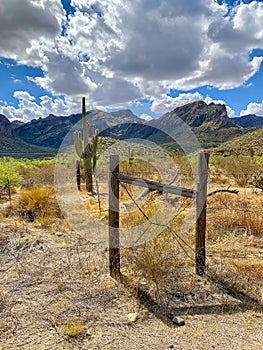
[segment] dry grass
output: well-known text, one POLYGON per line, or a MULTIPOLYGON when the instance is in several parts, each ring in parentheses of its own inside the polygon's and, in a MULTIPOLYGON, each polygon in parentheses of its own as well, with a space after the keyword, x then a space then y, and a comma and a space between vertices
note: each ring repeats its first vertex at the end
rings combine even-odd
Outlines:
POLYGON ((227 234, 230 232, 235 232, 240 235, 241 234, 254 235, 259 237, 263 237, 263 219, 262 215, 263 209, 263 200, 262 196, 253 195, 234 195, 225 193, 223 194, 218 194, 208 200, 208 234, 210 238, 215 237, 215 240, 218 235, 227 234))
POLYGON ((60 209, 58 205, 53 187, 50 186, 36 187, 35 186, 27 189, 21 190, 14 204, 14 207, 22 218, 26 220, 31 222, 35 221, 39 222, 42 226, 46 226, 53 222, 56 218, 61 217, 60 209))
MULTIPOLYGON (((35 222, 48 224, 60 216, 53 189, 48 186, 39 188, 33 187, 22 191, 16 199, 14 216, 0 225, 0 248, 2 261, 3 277, 0 293, 1 320, 0 325, 0 344, 7 349, 29 348, 129 349, 150 348, 167 349, 173 345, 186 349, 208 349, 223 343, 222 348, 244 348, 248 346, 256 350, 260 350, 262 337, 252 333, 262 328, 262 317, 256 308, 263 299, 262 251, 263 247, 262 223, 263 197, 249 192, 236 195, 218 194, 208 198, 207 251, 208 271, 205 277, 196 276, 194 270, 194 230, 182 233, 180 228, 188 209, 188 200, 182 200, 177 210, 178 214, 171 224, 171 230, 167 229, 150 241, 137 247, 121 250, 122 262, 122 272, 127 275, 134 289, 126 289, 116 283, 108 276, 108 252, 102 244, 93 244, 69 229, 57 236, 50 227, 37 229, 35 222), (188 326, 175 330, 166 316, 172 311, 185 317, 188 326), (155 302, 155 311, 140 299, 139 289, 146 291, 155 302), (35 220, 31 223, 18 220, 17 214, 25 212, 35 220), (127 322, 127 316, 132 313, 138 315, 135 322, 127 322), (233 340, 233 334, 245 334, 242 339, 237 337, 233 340), (179 235, 190 247, 175 238, 179 235), (160 314, 164 315, 165 322, 159 321, 160 314), (191 256, 187 256, 182 246, 191 256)), ((146 221, 137 208, 121 215, 122 227, 132 227, 146 221)), ((87 209, 98 219, 107 221, 107 207, 103 206, 100 214, 97 197, 91 196, 86 198, 87 209)), ((158 209, 160 194, 150 193, 141 207, 150 219, 158 209)), ((126 191, 121 191, 121 204, 130 201, 126 191)), ((133 169, 142 171, 146 165, 142 163, 133 169)), ((136 197, 136 190, 131 186, 128 190, 136 197)), ((156 173, 155 181, 160 176, 156 173)), ((128 173, 130 168, 125 164, 128 173)), ((220 185, 220 177, 216 181, 220 185)))
POLYGON ((29 188, 27 187, 38 186, 52 186, 54 183, 54 168, 55 164, 54 162, 50 162, 45 164, 38 167, 34 167, 28 168, 24 167, 20 168, 19 173, 23 178, 24 180, 22 184, 22 187, 29 188))

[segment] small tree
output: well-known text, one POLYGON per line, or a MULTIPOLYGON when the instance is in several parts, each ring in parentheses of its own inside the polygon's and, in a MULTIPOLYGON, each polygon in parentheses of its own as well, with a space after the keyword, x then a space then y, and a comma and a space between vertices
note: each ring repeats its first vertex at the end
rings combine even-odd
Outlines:
POLYGON ((11 201, 11 191, 21 183, 23 179, 21 175, 18 173, 16 168, 14 164, 13 164, 7 160, 0 163, 0 197, 2 192, 7 192, 9 197, 9 201, 11 201))
MULTIPOLYGON (((81 160, 83 160, 83 164, 84 174, 86 189, 89 192, 93 192, 93 173, 95 169, 96 165, 97 158, 98 140, 98 131, 94 126, 93 135, 90 140, 89 134, 90 126, 88 122, 87 123, 86 113, 85 96, 82 99, 82 114, 83 136, 83 140, 82 140, 80 131, 74 131, 74 142, 76 151, 81 160)), ((80 190, 80 178, 78 172, 78 166, 77 169, 77 185, 80 190)))

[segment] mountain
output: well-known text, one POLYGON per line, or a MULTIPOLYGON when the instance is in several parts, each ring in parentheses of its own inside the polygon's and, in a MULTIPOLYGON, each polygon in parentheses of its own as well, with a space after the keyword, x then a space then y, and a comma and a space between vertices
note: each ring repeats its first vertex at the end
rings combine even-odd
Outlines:
POLYGON ((240 117, 231 118, 231 121, 237 125, 238 125, 244 128, 257 127, 263 127, 263 116, 258 116, 254 114, 249 114, 251 115, 247 115, 240 117))
POLYGON ((45 148, 27 144, 22 140, 14 136, 14 133, 12 124, 4 115, 0 114, 0 156, 6 156, 34 158, 46 156, 52 156, 55 154, 55 150, 50 148, 45 148))
MULTIPOLYGON (((13 130, 15 135, 28 143, 41 146, 58 148, 66 135, 75 124, 81 120, 82 116, 81 114, 74 114, 67 117, 63 116, 56 116, 51 114, 46 118, 41 118, 17 127, 13 130)), ((101 131, 107 129, 125 122, 134 122, 139 123, 143 122, 130 111, 127 110, 109 113, 98 110, 92 110, 87 113, 87 120, 93 127, 93 125, 101 131)))
POLYGON ((12 137, 13 135, 13 129, 11 123, 4 115, 0 114, 0 134, 1 136, 12 137))
POLYGON ((17 120, 15 120, 11 122, 12 126, 13 130, 14 129, 21 126, 25 124, 24 122, 17 120))
POLYGON ((118 118, 120 118, 122 123, 125 121, 126 122, 132 122, 137 123, 139 118, 135 115, 133 113, 131 110, 118 110, 120 111, 111 112, 110 114, 118 118))
POLYGON ((185 144, 184 135, 181 134, 182 128, 181 126, 183 121, 188 125, 195 134, 203 147, 215 147, 219 144, 245 132, 243 128, 233 123, 227 114, 227 111, 225 105, 217 104, 212 103, 208 105, 203 101, 198 101, 182 106, 178 107, 172 111, 165 114, 159 118, 146 122, 142 125, 134 124, 130 124, 120 125, 104 131, 103 135, 121 139, 136 138, 146 139, 163 145, 169 149, 174 150, 178 150, 179 149, 178 145, 176 146, 172 138, 161 130, 167 130, 181 143, 185 144))
MULTIPOLYGON (((172 111, 165 114, 158 119, 150 121, 149 124, 157 128, 161 128, 167 130, 172 130, 176 135, 176 125, 180 126, 180 120, 183 120, 191 129, 195 134, 201 145, 205 148, 215 147, 219 144, 228 140, 236 136, 244 133, 244 129, 233 123, 227 114, 226 106, 223 104, 207 104, 203 101, 196 101, 176 108, 172 111)), ((178 137, 182 137, 179 133, 178 137)), ((170 146, 168 142, 167 146, 170 146)))
POLYGON ((183 106, 178 107, 172 111, 165 114, 158 119, 152 120, 149 124, 153 126, 163 128, 167 128, 167 124, 172 125, 177 122, 179 116, 185 123, 193 129, 201 131, 208 131, 217 130, 223 128, 237 128, 237 126, 231 122, 230 118, 227 115, 226 106, 221 104, 216 104, 212 103, 208 105, 203 101, 195 101, 197 102, 190 103, 183 106))
MULTIPOLYGON (((173 111, 166 113, 158 119, 154 119, 149 121, 144 121, 136 116, 129 110, 122 110, 109 113, 104 111, 94 110, 87 112, 87 119, 91 125, 95 125, 100 131, 100 135, 122 140, 127 139, 143 139, 154 142, 165 147, 169 150, 174 151, 180 151, 180 144, 185 144, 185 136, 181 129, 182 121, 188 125, 204 148, 216 148, 222 143, 233 139, 234 137, 248 133, 254 129, 250 127, 257 125, 263 118, 252 115, 243 117, 230 119, 227 114, 226 106, 222 104, 207 104, 203 101, 196 101, 183 106, 177 107, 173 111), (174 137, 177 140, 178 144, 165 132, 161 130, 168 130, 174 137), (242 126, 237 124, 242 119, 242 126)), ((16 142, 15 148, 17 149, 20 142, 25 142, 30 145, 58 148, 66 135, 72 127, 78 128, 75 124, 79 122, 79 127, 81 129, 81 114, 73 114, 69 116, 56 116, 51 114, 47 117, 34 120, 28 123, 13 122, 12 125, 5 117, 1 115, 0 122, 0 129, 4 135, 8 135, 9 143, 16 142)), ((191 150, 191 139, 187 141, 191 150)), ((20 145, 21 149, 26 146, 20 145)), ((13 149, 10 145, 9 150, 13 149)))

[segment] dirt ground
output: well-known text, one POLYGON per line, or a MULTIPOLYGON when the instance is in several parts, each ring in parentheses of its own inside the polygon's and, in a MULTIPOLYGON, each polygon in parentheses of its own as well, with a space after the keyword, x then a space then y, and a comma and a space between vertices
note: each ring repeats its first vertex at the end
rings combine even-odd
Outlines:
POLYGON ((106 349, 172 349, 183 350, 202 349, 261 350, 263 343, 263 322, 262 305, 252 300, 231 295, 223 288, 214 284, 205 277, 195 277, 195 288, 188 294, 181 294, 177 287, 180 274, 173 277, 178 281, 167 291, 168 298, 151 298, 137 289, 119 284, 108 276, 108 253, 103 244, 92 244, 62 225, 45 229, 33 223, 28 223, 10 218, 2 218, 0 226, 0 247, 1 269, 0 292, 0 348, 6 350, 25 349, 48 349, 52 350, 73 349, 93 350, 106 349), (181 316, 185 321, 185 326, 177 327, 172 320, 174 316, 181 316), (65 327, 70 321, 78 325, 77 334, 73 334, 65 327))

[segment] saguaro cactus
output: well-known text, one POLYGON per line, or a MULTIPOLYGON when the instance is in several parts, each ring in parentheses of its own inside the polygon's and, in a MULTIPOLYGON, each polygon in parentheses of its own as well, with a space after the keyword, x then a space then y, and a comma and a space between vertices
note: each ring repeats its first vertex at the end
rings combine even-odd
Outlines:
POLYGON ((94 127, 93 135, 90 140, 89 133, 90 126, 88 122, 87 123, 86 113, 85 96, 82 99, 82 113, 83 135, 83 141, 82 139, 80 131, 74 131, 74 142, 76 151, 78 155, 83 161, 84 176, 86 185, 86 190, 89 192, 93 192, 93 172, 96 166, 97 157, 98 141, 98 130, 94 127))

